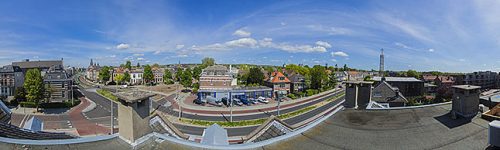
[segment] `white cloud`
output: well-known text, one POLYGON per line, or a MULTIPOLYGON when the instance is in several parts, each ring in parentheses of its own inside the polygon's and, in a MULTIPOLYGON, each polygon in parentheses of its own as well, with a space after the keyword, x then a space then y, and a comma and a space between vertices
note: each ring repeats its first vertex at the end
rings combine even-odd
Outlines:
POLYGON ((331 59, 332 62, 337 62, 337 60, 335 59, 331 59))
POLYGON ((459 59, 460 62, 465 62, 467 60, 463 59, 459 59))
POLYGON ((240 38, 240 39, 229 41, 222 44, 218 43, 213 44, 204 46, 198 46, 194 45, 191 49, 196 50, 229 50, 235 48, 256 48, 258 43, 255 39, 251 38, 240 38))
POLYGON ((161 53, 161 51, 155 51, 153 54, 157 55, 161 53))
POLYGON ((145 58, 140 57, 136 59, 138 60, 136 61, 141 61, 145 60, 145 58))
POLYGON ((108 57, 115 58, 116 56, 116 55, 112 55, 108 57))
POLYGON ((296 44, 294 45, 287 43, 274 43, 272 38, 264 38, 258 41, 252 38, 242 38, 234 40, 223 43, 217 43, 203 46, 199 46, 193 45, 190 49, 199 51, 208 50, 229 50, 237 48, 249 48, 253 49, 262 48, 271 48, 286 51, 292 53, 297 53, 301 52, 303 53, 318 52, 325 52, 327 51, 326 47, 331 47, 331 45, 326 42, 319 41, 314 45, 300 45, 296 44))
POLYGON ((321 46, 327 48, 331 48, 332 47, 331 44, 327 43, 329 42, 322 41, 318 41, 317 40, 316 45, 321 46))
POLYGON ((325 27, 322 25, 308 25, 306 27, 313 31, 316 31, 326 33, 329 35, 347 35, 352 34, 352 31, 350 29, 338 27, 325 27))
POLYGON ((118 49, 126 49, 130 48, 130 45, 128 44, 122 43, 118 45, 115 47, 118 49))
POLYGON ((185 45, 179 44, 177 46, 176 44, 176 49, 181 49, 185 47, 185 45))
POLYGON ((144 56, 144 54, 140 53, 135 53, 137 54, 134 54, 132 55, 137 57, 138 56, 144 56))
POLYGON ((428 49, 429 52, 434 52, 435 50, 431 48, 432 49, 428 49))
POLYGON ((188 55, 184 54, 180 54, 176 56, 180 58, 188 57, 188 55))
POLYGON ((337 56, 344 57, 348 57, 348 53, 347 55, 346 53, 341 51, 336 51, 338 52, 331 52, 332 57, 337 56))
POLYGON ((270 38, 264 38, 264 39, 259 41, 260 46, 269 48, 273 48, 289 52, 294 53, 302 52, 306 53, 315 52, 325 52, 327 51, 325 47, 321 46, 302 45, 293 45, 286 43, 277 43, 279 44, 274 43, 272 39, 270 38))
POLYGON ((246 31, 242 29, 240 29, 236 30, 233 34, 233 35, 241 37, 250 37, 251 36, 251 32, 246 31))
POLYGON ((407 49, 411 49, 412 48, 402 43, 398 42, 397 42, 393 44, 399 47, 407 49))

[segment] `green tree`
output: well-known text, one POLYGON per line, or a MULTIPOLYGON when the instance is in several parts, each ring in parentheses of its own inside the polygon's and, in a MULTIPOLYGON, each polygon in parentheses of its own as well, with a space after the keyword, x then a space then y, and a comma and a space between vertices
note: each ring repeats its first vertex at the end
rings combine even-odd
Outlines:
POLYGON ((186 88, 187 88, 191 87, 192 83, 192 76, 191 69, 188 68, 184 71, 183 72, 181 76, 181 81, 180 81, 182 85, 186 88))
POLYGON ((107 80, 108 82, 111 76, 110 74, 110 70, 111 68, 107 66, 104 66, 104 68, 103 66, 99 72, 98 76, 102 83, 103 82, 105 83, 107 80))
POLYGON ((202 59, 202 65, 200 65, 204 68, 203 69, 209 66, 211 66, 215 65, 215 60, 214 58, 206 57, 202 59))
POLYGON ((365 76, 364 78, 364 81, 373 81, 371 76, 367 75, 369 76, 365 76))
POLYGON ((125 68, 129 69, 130 71, 132 68, 131 61, 126 61, 125 68))
POLYGON ((343 69, 343 71, 349 71, 349 66, 348 68, 346 64, 344 64, 343 69))
POLYGON ((146 84, 150 84, 154 79, 154 75, 153 73, 150 65, 147 65, 144 67, 143 78, 146 84))
POLYGON ((31 102, 34 102, 36 106, 36 110, 38 111, 38 108, 40 104, 40 99, 41 101, 44 97, 45 90, 42 76, 40 70, 36 69, 32 69, 28 70, 25 76, 24 88, 26 91, 26 99, 31 102))
POLYGON ((196 78, 194 79, 199 80, 199 78, 202 72, 202 70, 201 66, 198 66, 194 68, 192 72, 193 72, 192 75, 193 73, 193 78, 196 78))
POLYGON ((153 68, 160 68, 160 65, 156 63, 151 66, 153 68))
POLYGON ((175 76, 176 81, 180 82, 182 77, 183 71, 181 68, 179 68, 176 73, 175 76))
POLYGON ((163 80, 165 84, 172 84, 175 83, 171 80, 173 80, 172 77, 172 73, 167 69, 165 69, 163 77, 163 80))
POLYGON ((115 78, 116 81, 118 85, 124 84, 122 83, 126 80, 123 79, 125 78, 124 74, 118 74, 115 78))
POLYGON ((420 78, 420 73, 416 72, 418 71, 412 70, 408 70, 406 73, 407 77, 414 77, 418 79, 420 78))
POLYGON ((328 77, 328 87, 333 88, 337 85, 337 79, 334 72, 332 72, 328 77))
POLYGON ((138 68, 142 67, 141 66, 139 62, 138 62, 136 66, 138 68))
POLYGON ((248 75, 246 79, 247 79, 246 82, 247 85, 252 84, 256 84, 261 85, 263 84, 264 76, 264 75, 260 68, 254 67, 252 67, 248 73, 248 75))
POLYGON ((123 75, 123 82, 128 83, 130 82, 131 78, 131 77, 129 72, 125 72, 123 75))
POLYGON ((315 65, 312 69, 311 67, 311 88, 314 89, 321 89, 323 84, 324 84, 323 82, 326 77, 326 75, 324 67, 319 65, 315 65))
POLYGON ((15 98, 17 100, 26 100, 26 92, 24 88, 25 87, 17 87, 15 91, 14 99, 15 98))

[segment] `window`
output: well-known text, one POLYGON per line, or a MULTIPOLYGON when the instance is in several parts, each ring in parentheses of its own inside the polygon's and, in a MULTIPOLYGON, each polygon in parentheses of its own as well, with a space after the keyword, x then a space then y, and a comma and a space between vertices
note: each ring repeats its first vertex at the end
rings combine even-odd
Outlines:
POLYGON ((374 92, 373 97, 382 97, 381 92, 374 92))
POLYGON ((285 77, 279 77, 279 80, 285 80, 285 77))

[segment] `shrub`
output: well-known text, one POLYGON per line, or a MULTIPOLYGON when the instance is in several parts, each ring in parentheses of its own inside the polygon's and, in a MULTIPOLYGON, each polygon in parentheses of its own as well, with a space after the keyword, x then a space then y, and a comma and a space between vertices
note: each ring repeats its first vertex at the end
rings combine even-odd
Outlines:
POLYGON ((22 106, 21 107, 33 108, 36 108, 36 103, 35 102, 23 101, 24 102, 20 102, 18 103, 22 106))
POLYGON ((287 98, 288 97, 292 99, 296 99, 297 97, 296 98, 295 94, 288 94, 287 98))

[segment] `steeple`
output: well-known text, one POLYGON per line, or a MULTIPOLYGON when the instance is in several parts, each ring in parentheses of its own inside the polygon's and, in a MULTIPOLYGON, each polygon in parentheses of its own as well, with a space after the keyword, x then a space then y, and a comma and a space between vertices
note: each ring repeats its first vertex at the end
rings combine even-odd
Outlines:
POLYGON ((93 63, 93 59, 91 59, 90 63, 90 67, 91 66, 95 65, 93 63))

